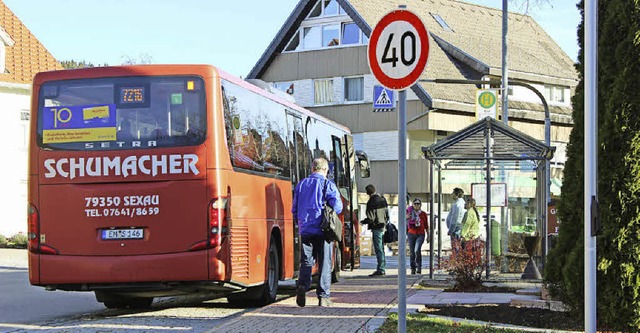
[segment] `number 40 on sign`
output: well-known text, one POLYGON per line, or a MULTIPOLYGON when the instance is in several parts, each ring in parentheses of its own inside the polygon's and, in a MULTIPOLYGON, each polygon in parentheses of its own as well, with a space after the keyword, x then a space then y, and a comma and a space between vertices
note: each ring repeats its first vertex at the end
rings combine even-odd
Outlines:
POLYGON ((401 90, 411 86, 419 79, 426 66, 429 50, 429 44, 428 33, 420 18, 409 10, 396 10, 384 16, 372 31, 368 51, 368 58, 370 69, 378 81, 385 87, 396 90, 401 90))

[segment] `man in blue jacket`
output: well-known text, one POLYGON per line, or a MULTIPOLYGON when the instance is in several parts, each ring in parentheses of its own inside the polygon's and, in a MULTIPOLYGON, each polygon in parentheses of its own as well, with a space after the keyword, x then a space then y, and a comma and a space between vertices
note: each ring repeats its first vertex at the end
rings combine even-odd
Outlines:
POLYGON ((333 242, 327 242, 321 229, 322 213, 322 208, 325 201, 335 210, 336 214, 341 213, 343 207, 338 190, 335 184, 326 178, 329 168, 327 160, 323 158, 316 158, 313 162, 312 174, 298 183, 295 189, 292 208, 292 213, 298 224, 301 242, 301 254, 299 275, 297 283, 297 294, 296 301, 299 306, 304 307, 306 303, 306 291, 310 289, 311 281, 311 270, 315 263, 319 263, 320 278, 316 291, 319 306, 331 306, 330 294, 333 242), (326 189, 326 194, 322 196, 326 189))

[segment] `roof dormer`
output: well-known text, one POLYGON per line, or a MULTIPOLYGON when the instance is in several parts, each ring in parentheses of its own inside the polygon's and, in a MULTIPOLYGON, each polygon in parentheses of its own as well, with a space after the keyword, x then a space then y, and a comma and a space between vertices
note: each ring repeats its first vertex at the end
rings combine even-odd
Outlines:
POLYGON ((0 47, 0 74, 2 74, 6 73, 5 61, 6 57, 6 48, 9 47, 13 46, 15 42, 14 41, 5 31, 1 26, 0 28, 0 42, 1 40, 0 47))

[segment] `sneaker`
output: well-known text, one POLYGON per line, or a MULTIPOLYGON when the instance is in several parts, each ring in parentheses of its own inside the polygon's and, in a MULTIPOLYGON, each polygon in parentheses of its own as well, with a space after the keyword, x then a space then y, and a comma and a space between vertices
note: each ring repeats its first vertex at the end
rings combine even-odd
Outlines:
POLYGON ((421 274, 421 269, 417 269, 417 274, 421 274))
POLYGON ((385 275, 385 272, 377 271, 374 272, 368 276, 381 276, 385 275))
POLYGON ((333 303, 327 296, 327 298, 323 297, 319 297, 318 300, 318 306, 323 307, 330 307, 334 304, 333 303))
POLYGON ((416 269, 414 268, 411 269, 411 274, 414 275, 416 274, 416 269))
POLYGON ((297 289, 296 302, 298 306, 303 307, 305 306, 306 302, 306 291, 304 287, 302 286, 298 286, 297 289))

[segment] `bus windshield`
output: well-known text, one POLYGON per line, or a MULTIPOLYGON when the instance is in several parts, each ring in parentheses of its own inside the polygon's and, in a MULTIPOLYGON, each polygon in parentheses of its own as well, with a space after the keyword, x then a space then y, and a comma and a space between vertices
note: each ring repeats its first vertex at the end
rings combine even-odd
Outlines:
POLYGON ((93 79, 62 80, 44 83, 40 91, 38 103, 37 143, 42 148, 56 150, 115 150, 198 145, 204 142, 206 131, 206 120, 204 82, 199 76, 146 76, 144 77, 120 77, 93 79))

